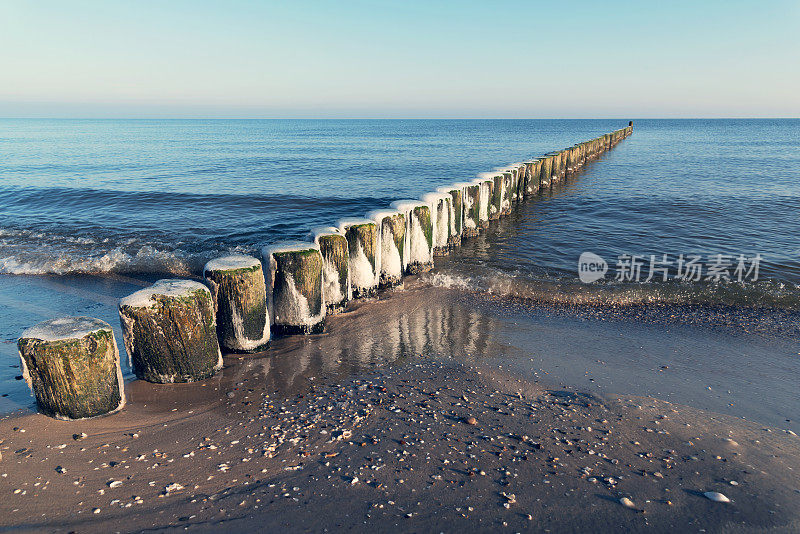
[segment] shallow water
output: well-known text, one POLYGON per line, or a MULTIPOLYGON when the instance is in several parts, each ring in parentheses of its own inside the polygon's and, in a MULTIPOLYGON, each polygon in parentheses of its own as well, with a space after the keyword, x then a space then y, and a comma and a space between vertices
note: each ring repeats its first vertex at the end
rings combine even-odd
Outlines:
MULTIPOLYGON (((424 350, 459 357, 481 355, 502 361, 508 353, 518 355, 502 365, 527 365, 529 352, 541 349, 534 326, 539 317, 553 315, 539 306, 572 306, 561 327, 548 326, 557 341, 549 342, 538 366, 565 383, 587 387, 586 370, 615 369, 605 378, 621 392, 687 398, 725 412, 724 395, 713 401, 706 387, 730 389, 741 407, 744 395, 765 395, 764 391, 746 386, 746 378, 713 371, 727 363, 746 370, 756 360, 758 381, 779 383, 797 372, 797 314, 800 309, 800 182, 800 120, 703 121, 636 121, 634 134, 562 185, 525 201, 514 213, 446 259, 419 283, 447 288, 447 294, 487 294, 517 314, 514 320, 492 308, 469 321, 485 340, 481 350, 452 343, 450 327, 417 311, 415 332, 435 333, 444 345, 424 350), (746 283, 682 282, 613 282, 614 261, 619 254, 662 255, 761 255, 759 281, 746 283), (715 366, 678 366, 677 379, 650 383, 649 374, 656 363, 703 351, 709 345, 715 366), (692 338, 669 355, 656 323, 677 312, 652 305, 678 306, 692 338), (611 268, 605 281, 587 285, 577 281, 577 258, 585 250, 606 258, 611 268), (601 332, 623 332, 630 327, 653 355, 635 359, 601 332), (617 362, 601 368, 580 339, 584 334, 603 346, 604 361, 617 362), (529 325, 506 336, 508 321, 529 325), (647 311, 643 313, 616 314, 621 307, 647 311), (588 308, 591 329, 578 308, 588 308), (602 315, 614 313, 614 327, 602 315), (556 362, 562 352, 570 366, 556 362), (720 321, 729 331, 713 330, 720 321)), ((205 261, 228 250, 253 253, 263 244, 305 236, 310 228, 386 206, 398 198, 416 197, 440 185, 471 179, 476 173, 563 147, 625 125, 624 121, 51 121, 3 120, 0 125, 4 154, 0 164, 0 389, 0 411, 30 405, 31 398, 19 375, 15 342, 22 329, 59 314, 90 315, 111 322, 119 336, 116 300, 166 275, 198 276, 205 261)), ((349 341, 334 361, 310 340, 282 341, 272 351, 298 343, 330 367, 352 373, 417 355, 421 349, 411 341, 362 351, 370 336, 349 341)), ((769 423, 800 419, 791 398, 782 393, 764 407, 745 410, 769 423)), ((272 370, 273 380, 291 371, 272 370)))

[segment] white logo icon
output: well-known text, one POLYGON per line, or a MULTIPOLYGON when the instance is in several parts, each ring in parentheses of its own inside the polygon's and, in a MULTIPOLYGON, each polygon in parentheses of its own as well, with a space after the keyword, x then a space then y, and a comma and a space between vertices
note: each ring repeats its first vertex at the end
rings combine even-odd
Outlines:
POLYGON ((603 278, 608 270, 608 265, 603 258, 591 252, 583 252, 580 256, 578 262, 578 272, 580 281, 584 283, 591 283, 603 278))

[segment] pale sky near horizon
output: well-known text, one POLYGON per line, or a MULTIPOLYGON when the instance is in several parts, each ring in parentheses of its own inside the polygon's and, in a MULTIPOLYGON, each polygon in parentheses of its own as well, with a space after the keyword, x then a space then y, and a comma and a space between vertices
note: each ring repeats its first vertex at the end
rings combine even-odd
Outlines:
POLYGON ((800 117, 800 0, 737 1, 607 2, 575 0, 568 2, 391 0, 261 2, 229 1, 0 0, 0 117, 508 117, 512 118, 673 117, 800 117))

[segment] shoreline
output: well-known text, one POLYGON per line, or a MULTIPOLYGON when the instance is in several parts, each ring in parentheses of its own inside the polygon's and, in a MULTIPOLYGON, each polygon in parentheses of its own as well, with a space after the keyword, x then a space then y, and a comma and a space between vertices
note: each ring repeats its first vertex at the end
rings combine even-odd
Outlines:
MULTIPOLYGON (((799 526, 790 505, 800 489, 800 440, 776 427, 766 432, 765 425, 650 398, 612 394, 578 340, 591 331, 579 327, 585 319, 543 323, 542 316, 522 320, 513 305, 424 285, 410 279, 405 289, 362 302, 331 319, 325 335, 279 338, 266 355, 226 355, 224 371, 212 379, 192 384, 158 385, 137 381, 127 383, 128 406, 115 416, 67 423, 35 414, 0 418, 0 477, 7 492, 0 501, 7 528, 34 531, 133 531, 146 528, 206 531, 227 525, 235 531, 256 529, 321 530, 324 526, 360 530, 484 530, 533 528, 555 532, 605 528, 666 531, 676 524, 716 531, 763 527, 779 531, 799 526), (558 374, 554 362, 569 368, 576 357, 605 394, 558 374), (723 506, 690 492, 721 491, 735 502, 723 506), (616 499, 629 497, 644 514, 622 507, 616 499), (504 509, 502 492, 515 495, 516 502, 504 509), (478 420, 474 427, 463 422, 471 415, 478 420), (614 486, 601 481, 609 476, 619 481, 614 486), (730 437, 740 444, 734 448, 723 440, 730 437), (661 459, 672 456, 669 471, 661 459)), ((619 331, 602 322, 609 339, 619 331)), ((619 345, 606 342, 604 350, 612 353, 619 345)), ((614 378, 629 375, 608 368, 614 378)), ((678 378, 691 374, 677 367, 678 378)), ((643 378, 665 374, 655 370, 643 378)))

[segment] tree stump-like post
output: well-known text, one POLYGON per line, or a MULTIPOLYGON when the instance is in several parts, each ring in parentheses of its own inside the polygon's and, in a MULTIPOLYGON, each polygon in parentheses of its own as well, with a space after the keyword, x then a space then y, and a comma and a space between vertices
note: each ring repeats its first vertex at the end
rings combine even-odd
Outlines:
POLYGON ((326 312, 323 294, 323 261, 319 248, 315 243, 297 242, 272 245, 262 248, 263 259, 268 266, 267 279, 267 288, 270 312, 274 331, 282 335, 319 333, 323 331, 326 312))
POLYGON ((118 411, 125 405, 124 387, 120 366, 118 349, 111 326, 104 321, 88 317, 63 317, 42 322, 24 331, 18 341, 18 347, 22 369, 22 375, 33 392, 39 409, 43 414, 60 419, 74 420, 94 417, 118 411))
POLYGON ((204 277, 211 291, 216 311, 217 330, 222 347, 233 352, 256 352, 267 347, 270 340, 270 329, 264 273, 259 259, 244 255, 231 255, 209 261, 204 267, 204 277))
POLYGON ((434 256, 443 256, 449 253, 450 232, 451 218, 451 203, 452 199, 448 193, 431 192, 422 196, 422 201, 428 205, 431 214, 431 218, 433 233, 433 247, 434 256))
POLYGON ((450 225, 448 245, 452 248, 460 247, 463 233, 463 221, 464 215, 463 188, 455 185, 445 186, 437 188, 437 192, 449 194, 451 198, 450 205, 451 212, 450 215, 450 225))
POLYGON ((336 227, 321 227, 312 230, 312 236, 314 241, 319 247, 323 262, 323 296, 328 314, 334 314, 342 311, 352 297, 352 292, 349 268, 349 249, 346 237, 336 227))
POLYGON ((476 182, 470 183, 463 182, 454 184, 454 187, 460 187, 462 191, 463 208, 462 237, 473 237, 478 235, 480 230, 480 193, 481 186, 476 182))
POLYGON ((377 210, 368 213, 367 217, 375 222, 378 232, 380 251, 379 287, 384 288, 399 286, 402 282, 405 266, 406 217, 404 213, 393 209, 377 210))
POLYGON ((155 383, 178 383, 199 381, 213 376, 223 365, 217 334, 214 306, 210 290, 203 283, 179 279, 164 279, 158 281, 150 287, 136 292, 119 300, 119 312, 125 344, 133 370, 138 378, 155 383))
POLYGON ((405 248, 407 252, 406 269, 406 274, 417 274, 428 271, 433 268, 433 251, 434 247, 433 224, 430 208, 426 202, 418 200, 400 200, 392 203, 391 207, 404 213, 406 218, 406 243, 405 248))
POLYGON ((339 229, 346 237, 349 250, 349 265, 353 298, 367 298, 375 296, 378 288, 382 261, 380 235, 376 223, 372 220, 365 218, 339 220, 339 229))

